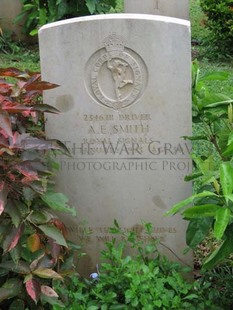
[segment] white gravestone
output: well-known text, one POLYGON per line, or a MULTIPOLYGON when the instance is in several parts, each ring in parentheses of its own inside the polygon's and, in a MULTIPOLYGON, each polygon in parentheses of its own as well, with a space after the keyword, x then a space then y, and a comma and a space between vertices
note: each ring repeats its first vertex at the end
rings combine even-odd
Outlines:
POLYGON ((150 14, 167 16, 184 19, 189 19, 189 0, 124 0, 124 12, 127 13, 133 13, 150 14))
POLYGON ((77 218, 64 216, 72 240, 79 244, 84 240, 87 254, 83 263, 83 272, 94 272, 99 258, 99 252, 105 241, 110 241, 112 237, 107 228, 112 225, 115 218, 125 231, 134 230, 141 239, 147 239, 142 230, 142 221, 154 223, 153 235, 161 241, 161 250, 172 259, 180 259, 186 263, 191 263, 191 257, 182 255, 185 244, 186 223, 179 217, 164 217, 164 213, 175 203, 191 194, 191 184, 184 182, 184 177, 191 172, 190 145, 180 137, 191 134, 190 26, 188 21, 158 16, 130 14, 115 14, 80 18, 53 23, 42 27, 39 33, 41 64, 43 79, 60 85, 60 87, 46 92, 44 98, 46 103, 54 106, 64 112, 60 115, 48 116, 46 127, 49 138, 57 138, 63 141, 71 151, 73 158, 60 157, 61 170, 56 180, 59 191, 66 193, 70 199, 70 204, 77 208, 78 214, 77 218), (88 236, 84 235, 83 221, 87 221, 87 225, 93 234, 88 236))

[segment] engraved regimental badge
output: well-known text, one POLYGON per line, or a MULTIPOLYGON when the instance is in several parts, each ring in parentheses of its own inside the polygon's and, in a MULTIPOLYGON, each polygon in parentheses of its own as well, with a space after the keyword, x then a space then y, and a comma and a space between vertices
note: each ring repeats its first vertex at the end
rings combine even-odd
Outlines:
POLYGON ((145 63, 137 53, 126 47, 126 43, 123 37, 120 36, 115 33, 112 33, 102 41, 104 47, 92 55, 89 60, 86 67, 86 80, 85 78, 86 87, 90 96, 96 101, 106 107, 118 110, 130 106, 141 97, 145 89, 147 81, 147 71, 145 63))

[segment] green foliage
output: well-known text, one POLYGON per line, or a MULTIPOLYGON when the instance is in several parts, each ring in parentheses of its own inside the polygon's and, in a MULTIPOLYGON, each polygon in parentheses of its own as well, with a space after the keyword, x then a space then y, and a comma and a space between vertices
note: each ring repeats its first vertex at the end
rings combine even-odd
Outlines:
POLYGON ((233 4, 232 0, 200 0, 201 6, 204 12, 208 17, 206 22, 208 26, 212 33, 212 38, 214 42, 222 51, 226 51, 232 55, 233 53, 233 17, 232 19, 233 11, 233 4))
POLYGON ((223 94, 210 92, 206 85, 206 81, 222 81, 229 78, 229 73, 225 72, 213 72, 200 77, 198 64, 194 61, 193 68, 193 121, 201 126, 202 130, 200 136, 184 137, 197 143, 204 142, 206 146, 205 151, 198 155, 197 152, 193 152, 194 171, 191 175, 186 177, 186 180, 198 180, 200 185, 199 192, 184 200, 176 204, 167 214, 174 214, 181 211, 184 218, 190 221, 187 231, 187 243, 189 247, 194 248, 205 239, 211 228, 213 230, 213 236, 219 241, 219 245, 206 259, 203 266, 204 269, 211 269, 229 256, 233 251, 232 233, 233 229, 233 165, 232 161, 233 151, 233 117, 232 98, 223 94), (191 202, 195 206, 190 207, 191 202))
POLYGON ((109 12, 111 9, 115 8, 116 4, 116 0, 106 0, 102 1, 96 0, 35 0, 22 0, 23 6, 22 12, 18 15, 15 21, 18 22, 25 18, 27 19, 24 24, 23 31, 27 34, 33 35, 37 34, 39 28, 45 24, 69 18, 88 15, 93 14, 101 14, 109 12))
POLYGON ((209 31, 205 26, 206 17, 200 6, 200 1, 196 0, 191 0, 190 3, 190 13, 191 27, 191 31, 192 39, 198 40, 199 44, 209 36, 209 31))
POLYGON ((232 262, 230 263, 229 261, 228 265, 221 265, 216 268, 213 270, 205 273, 202 279, 203 282, 211 282, 213 288, 221 292, 221 297, 223 305, 225 310, 231 310, 233 307, 233 301, 232 303, 233 297, 233 271, 232 262))
POLYGON ((3 32, 0 27, 0 52, 6 54, 11 54, 11 56, 20 51, 20 44, 12 40, 12 35, 10 31, 5 31, 3 32))
POLYGON ((42 103, 42 90, 48 90, 58 86, 41 80, 40 74, 21 71, 14 68, 0 69, 0 173, 0 309, 14 309, 16 304, 22 309, 42 309, 47 304, 61 303, 57 294, 52 287, 52 279, 63 280, 63 273, 72 270, 72 261, 66 270, 61 271, 62 263, 70 250, 66 238, 66 228, 60 219, 53 215, 52 210, 75 213, 67 204, 67 199, 63 194, 54 192, 52 178, 55 165, 53 155, 57 152, 68 153, 67 148, 58 140, 45 140, 43 126, 43 112, 58 113, 56 109, 51 106, 42 103))
MULTIPOLYGON (((115 221, 115 227, 111 228, 110 232, 115 235, 111 242, 106 242, 106 250, 102 251, 102 262, 100 268, 91 281, 81 278, 77 275, 65 283, 57 283, 57 290, 61 292, 66 300, 66 306, 71 310, 91 309, 95 310, 102 309, 140 309, 144 310, 169 309, 178 309, 176 310, 193 309, 223 309, 219 302, 219 291, 209 290, 209 282, 200 284, 199 281, 191 282, 183 278, 182 274, 187 274, 187 268, 185 269, 177 263, 170 262, 158 252, 157 247, 158 241, 152 237, 152 224, 145 224, 145 228, 144 233, 148 242, 140 240, 134 232, 123 233, 115 221), (125 254, 128 248, 135 252, 133 256, 125 254)), ((63 309, 59 306, 54 306, 54 310, 58 310, 63 309)))
POLYGON ((112 13, 124 13, 124 0, 117 0, 115 1, 116 3, 115 8, 112 3, 112 7, 109 12, 112 13))

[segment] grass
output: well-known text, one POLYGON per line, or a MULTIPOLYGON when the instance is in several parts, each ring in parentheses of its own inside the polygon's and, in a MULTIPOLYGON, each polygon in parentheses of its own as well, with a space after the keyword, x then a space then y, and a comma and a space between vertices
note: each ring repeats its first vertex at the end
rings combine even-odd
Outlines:
POLYGON ((28 69, 26 70, 33 71, 40 71, 39 55, 38 50, 38 45, 27 47, 21 44, 17 44, 13 43, 11 45, 12 48, 3 53, 0 49, 0 67, 16 67, 23 70, 28 69))
POLYGON ((221 54, 217 54, 214 46, 212 46, 209 39, 211 34, 207 27, 205 25, 206 17, 202 10, 200 6, 200 0, 190 0, 190 10, 191 30, 193 46, 193 58, 196 58, 199 62, 200 67, 202 76, 208 72, 219 71, 226 71, 230 72, 231 76, 228 81, 217 82, 212 81, 210 85, 214 92, 220 92, 232 97, 233 87, 233 58, 228 58, 221 54))

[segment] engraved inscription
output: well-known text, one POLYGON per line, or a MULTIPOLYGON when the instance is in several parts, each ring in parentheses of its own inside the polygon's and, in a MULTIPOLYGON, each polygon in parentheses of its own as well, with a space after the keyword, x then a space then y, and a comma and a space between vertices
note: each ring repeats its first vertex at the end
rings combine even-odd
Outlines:
MULTIPOLYGON (((75 238, 78 238, 79 241, 85 241, 86 243, 90 242, 94 238, 95 242, 107 242, 113 240, 111 239, 116 237, 117 236, 111 234, 108 227, 88 227, 87 229, 83 227, 77 226, 68 226, 67 229, 69 233, 75 235, 75 238)), ((161 242, 166 242, 168 235, 173 235, 177 234, 177 228, 175 227, 154 227, 151 235, 147 235, 143 230, 140 225, 135 225, 135 227, 130 227, 132 228, 126 227, 121 229, 123 233, 132 232, 133 232, 137 235, 137 239, 139 240, 148 241, 153 239, 157 239, 161 242)), ((119 238, 123 240, 125 238, 123 235, 119 238)))
POLYGON ((92 55, 87 64, 86 69, 85 85, 88 92, 94 100, 106 107, 118 110, 129 106, 138 100, 142 95, 145 89, 147 81, 147 69, 141 57, 133 51, 125 47, 125 42, 123 38, 114 33, 108 36, 103 42, 104 48, 98 51, 93 55, 92 55))
POLYGON ((192 151, 190 144, 181 140, 174 143, 171 141, 161 141, 158 135, 152 137, 151 128, 153 127, 154 117, 151 113, 131 112, 124 113, 123 110, 117 113, 113 112, 103 111, 102 113, 84 114, 81 116, 85 126, 83 133, 82 140, 78 141, 63 141, 74 158, 61 158, 60 165, 62 171, 74 172, 87 171, 100 171, 104 173, 113 172, 119 173, 127 171, 144 173, 159 172, 184 174, 190 173, 192 169, 190 154, 192 151))

